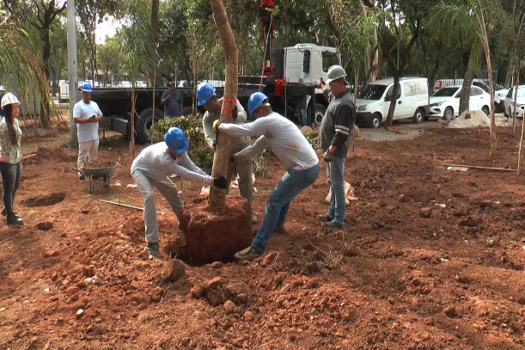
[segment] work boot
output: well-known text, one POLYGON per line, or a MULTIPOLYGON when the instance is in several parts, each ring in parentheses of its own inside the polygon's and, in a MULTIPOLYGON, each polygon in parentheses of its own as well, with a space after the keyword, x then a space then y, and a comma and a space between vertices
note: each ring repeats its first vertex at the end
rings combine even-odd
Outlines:
POLYGON ((7 213, 5 208, 4 207, 2 211, 1 212, 2 217, 3 216, 7 216, 7 213))
POLYGON ((7 225, 23 225, 24 223, 23 219, 22 218, 15 215, 11 215, 7 216, 7 225))
POLYGON ((85 182, 85 176, 83 174, 79 174, 79 181, 82 182, 80 183, 85 182))
POLYGON ((321 225, 323 228, 330 229, 344 229, 344 224, 335 221, 331 221, 329 222, 325 222, 321 223, 321 225))
POLYGON ((277 226, 274 230, 273 233, 280 234, 286 234, 287 232, 284 226, 285 225, 279 225, 281 226, 277 226))
POLYGON ((327 214, 319 214, 321 215, 317 215, 317 219, 320 221, 324 222, 328 222, 333 221, 333 217, 332 217, 327 214))
POLYGON ((155 243, 148 243, 146 247, 146 249, 150 255, 161 260, 162 256, 160 252, 158 243, 157 242, 155 243))
POLYGON ((258 220, 257 216, 253 213, 251 215, 252 224, 256 224, 258 220))
POLYGON ((257 258, 261 256, 263 254, 258 252, 250 246, 238 252, 234 255, 235 259, 240 260, 252 260, 257 258))

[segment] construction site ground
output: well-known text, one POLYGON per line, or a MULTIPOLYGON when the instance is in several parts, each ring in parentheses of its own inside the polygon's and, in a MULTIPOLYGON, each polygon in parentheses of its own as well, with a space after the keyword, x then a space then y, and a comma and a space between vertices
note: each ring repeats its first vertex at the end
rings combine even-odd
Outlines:
MULTIPOLYGON (((498 128, 498 150, 491 157, 488 128, 446 129, 434 121, 416 125, 395 123, 400 135, 406 135, 405 130, 423 130, 406 139, 387 141, 356 140, 355 157, 347 162, 346 179, 353 186, 357 199, 347 207, 345 230, 327 231, 321 228, 315 216, 326 212, 327 183, 323 165, 319 180, 292 202, 286 224, 287 234, 273 234, 266 254, 252 262, 214 263, 196 268, 166 257, 162 260, 150 259, 145 252, 142 211, 108 204, 102 200, 143 207, 142 198, 129 173, 131 158, 128 143, 119 135, 109 133, 99 148, 102 160, 121 164, 111 179, 110 193, 100 186, 90 195, 87 182, 80 185, 75 170, 76 150, 60 147, 69 141, 69 132, 24 130, 23 154, 37 153, 24 163, 22 182, 15 201, 15 211, 26 220, 23 228, 0 226, 0 349, 417 349, 523 349, 525 345, 525 177, 514 172, 478 170, 450 171, 446 164, 517 168, 520 127, 514 135, 512 127, 498 128)), ((253 208, 261 221, 268 195, 285 172, 276 159, 266 160, 272 178, 256 178, 253 208)), ((166 201, 157 193, 157 210, 167 213, 159 216, 161 252, 180 234, 176 218, 166 201)), ((200 185, 184 181, 181 190, 186 203, 199 202, 200 185)), ((365 134, 382 135, 382 130, 363 130, 365 134)))

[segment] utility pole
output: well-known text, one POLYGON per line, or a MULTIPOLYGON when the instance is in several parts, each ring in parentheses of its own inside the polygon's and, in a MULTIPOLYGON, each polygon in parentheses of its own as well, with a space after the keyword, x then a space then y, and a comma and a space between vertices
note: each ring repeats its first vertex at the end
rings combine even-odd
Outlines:
POLYGON ((70 133, 70 142, 72 147, 78 146, 77 129, 76 125, 73 119, 73 110, 74 106, 77 101, 78 77, 77 41, 76 34, 76 21, 75 0, 68 0, 67 7, 67 38, 68 60, 69 95, 70 133))

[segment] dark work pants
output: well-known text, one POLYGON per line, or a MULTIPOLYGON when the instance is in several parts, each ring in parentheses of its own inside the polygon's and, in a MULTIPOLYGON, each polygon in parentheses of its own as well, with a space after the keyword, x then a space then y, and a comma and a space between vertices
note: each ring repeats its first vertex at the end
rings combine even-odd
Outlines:
POLYGON ((21 180, 22 166, 21 162, 14 164, 0 162, 0 172, 2 177, 3 185, 3 200, 7 216, 14 216, 13 205, 16 191, 19 187, 21 180))

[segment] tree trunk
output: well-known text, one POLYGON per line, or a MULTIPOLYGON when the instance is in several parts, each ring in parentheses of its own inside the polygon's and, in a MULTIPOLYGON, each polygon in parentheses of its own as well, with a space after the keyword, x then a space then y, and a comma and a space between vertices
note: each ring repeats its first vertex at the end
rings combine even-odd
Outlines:
MULTIPOLYGON (((228 20, 226 12, 221 0, 210 0, 211 4, 214 20, 222 42, 225 54, 226 78, 223 101, 220 120, 223 122, 233 122, 232 112, 236 105, 237 92, 238 88, 238 49, 233 36, 228 20)), ((226 177, 229 159, 230 137, 224 134, 218 138, 211 176, 216 177, 222 176, 226 177)), ((224 207, 226 199, 226 190, 220 189, 211 185, 209 205, 215 207, 224 207)))
POLYGON ((506 77, 504 84, 504 88, 508 88, 512 86, 512 79, 514 68, 514 55, 509 55, 509 62, 507 70, 506 77))
MULTIPOLYGON (((46 80, 46 82, 49 81, 50 76, 50 72, 49 61, 51 54, 51 46, 49 32, 49 27, 45 27, 43 30, 42 37, 44 45, 43 49, 42 58, 46 80)), ((48 98, 43 98, 40 107, 40 116, 41 126, 44 128, 49 128, 50 124, 49 115, 50 111, 48 102, 48 98)))
MULTIPOLYGON (((158 61, 157 52, 158 33, 159 11, 159 0, 153 0, 152 3, 151 24, 152 26, 153 48, 153 62, 154 66, 153 73, 153 87, 152 110, 152 128, 155 124, 155 121, 156 87, 158 61)), ((151 144, 153 144, 153 138, 151 138, 151 144)))
POLYGON ((395 113, 395 108, 397 103, 398 97, 400 94, 400 78, 399 74, 394 74, 394 83, 391 100, 387 116, 387 120, 384 127, 384 130, 389 130, 389 127, 392 126, 394 111, 395 113))
POLYGON ((460 115, 464 112, 469 110, 470 87, 472 83, 474 71, 473 70, 473 64, 470 59, 465 74, 463 82, 462 89, 460 97, 460 103, 459 108, 458 115, 460 115))
MULTIPOLYGON (((514 95, 513 106, 512 112, 513 124, 513 134, 515 133, 516 129, 516 115, 517 103, 517 99, 518 87, 520 82, 519 71, 519 67, 516 67, 516 79, 514 95)), ((509 111, 510 113, 510 109, 509 107, 509 111)), ((513 88, 512 86, 511 89, 513 88)))

